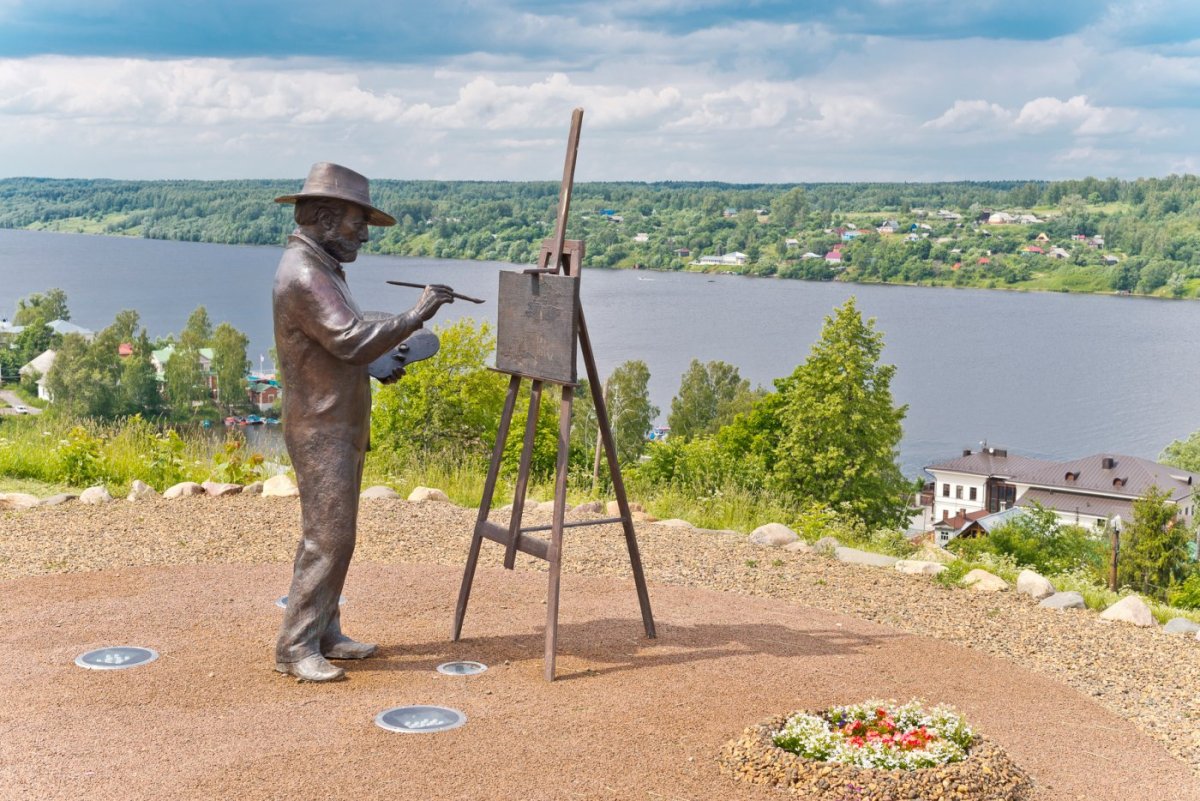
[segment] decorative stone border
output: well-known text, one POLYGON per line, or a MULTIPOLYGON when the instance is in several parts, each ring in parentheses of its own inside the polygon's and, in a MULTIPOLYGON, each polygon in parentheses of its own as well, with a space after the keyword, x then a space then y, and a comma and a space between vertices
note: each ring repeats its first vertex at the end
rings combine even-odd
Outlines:
POLYGON ((775 746, 773 738, 791 715, 781 715, 749 728, 723 747, 718 758, 721 773, 736 779, 790 790, 806 799, 822 799, 828 801, 906 801, 913 799, 956 801, 1024 801, 1031 796, 1032 781, 997 744, 977 734, 965 760, 951 764, 908 771, 871 769, 804 758, 775 746))

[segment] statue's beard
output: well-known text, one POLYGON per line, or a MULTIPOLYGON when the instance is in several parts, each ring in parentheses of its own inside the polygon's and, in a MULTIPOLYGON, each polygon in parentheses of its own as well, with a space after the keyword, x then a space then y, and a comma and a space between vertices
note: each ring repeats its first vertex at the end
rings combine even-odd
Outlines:
POLYGON ((354 239, 340 237, 333 234, 328 234, 322 243, 323 248, 340 263, 347 263, 355 261, 357 253, 361 246, 360 242, 354 239))

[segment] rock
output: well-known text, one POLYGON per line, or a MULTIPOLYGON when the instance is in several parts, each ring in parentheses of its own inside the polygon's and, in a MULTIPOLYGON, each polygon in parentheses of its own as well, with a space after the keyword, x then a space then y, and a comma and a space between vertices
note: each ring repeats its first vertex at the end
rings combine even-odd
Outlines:
POLYGON ((814 552, 824 554, 833 555, 837 548, 842 546, 837 538, 830 536, 819 538, 813 545, 814 552))
POLYGON ((199 484, 195 482, 182 482, 169 488, 163 493, 163 497, 167 499, 171 499, 201 495, 205 492, 203 487, 199 484))
POLYGON ((1200 624, 1187 618, 1177 617, 1168 621, 1163 628, 1163 632, 1171 634, 1196 634, 1200 635, 1200 624))
POLYGON ((1148 606, 1139 596, 1131 595, 1111 605, 1100 614, 1100 619, 1105 620, 1124 622, 1140 627, 1150 627, 1155 626, 1156 622, 1148 606))
POLYGON ((399 494, 389 487, 381 485, 375 485, 363 491, 360 496, 362 499, 375 500, 387 499, 389 500, 402 498, 399 494))
MULTIPOLYGON (((619 516, 620 514, 619 504, 615 499, 607 503, 605 508, 606 512, 609 516, 619 516)), ((633 502, 629 502, 629 507, 631 512, 645 512, 644 507, 639 503, 633 502)))
POLYGON ((960 582, 962 585, 981 592, 998 592, 1010 590, 1010 585, 1001 578, 981 569, 974 569, 967 573, 960 582))
POLYGON ((812 554, 814 550, 812 546, 802 540, 798 540, 783 546, 783 550, 794 553, 812 554))
POLYGON ((749 542, 758 545, 772 547, 782 547, 798 540, 798 535, 785 525, 778 523, 768 523, 753 530, 749 536, 749 542))
POLYGON ((596 500, 583 503, 575 507, 572 511, 577 513, 600 514, 605 511, 605 505, 602 501, 596 500))
POLYGON ((631 510, 631 518, 633 522, 652 523, 657 522, 659 519, 643 511, 637 510, 631 510))
POLYGON ((931 561, 946 564, 956 561, 958 557, 950 551, 932 544, 926 543, 914 556, 915 559, 923 561, 931 561))
POLYGON ((1018 577, 1016 587, 1017 593, 1029 595, 1032 599, 1040 601, 1053 595, 1058 592, 1050 581, 1034 571, 1026 569, 1021 571, 1018 577))
POLYGON ((299 490, 294 480, 286 474, 280 474, 268 478, 263 484, 261 493, 263 497, 299 497, 299 490))
POLYGON ((1040 601, 1039 606, 1042 607, 1061 610, 1072 609, 1086 609, 1086 604, 1084 598, 1079 592, 1073 591, 1067 591, 1063 592, 1058 592, 1040 601))
POLYGON ((75 500, 79 497, 74 494, 64 493, 60 493, 42 500, 40 505, 45 506, 56 506, 75 500))
POLYGON ((947 568, 944 564, 935 561, 921 560, 900 560, 895 563, 895 569, 902 574, 911 575, 936 575, 944 572, 947 568))
POLYGON ((84 490, 79 497, 79 502, 90 505, 100 505, 114 500, 106 488, 98 485, 84 490))
POLYGON ((449 497, 440 489, 416 486, 408 496, 408 501, 418 502, 429 501, 446 502, 450 502, 449 497))
POLYGON ((7 493, 5 494, 0 494, 0 510, 7 509, 15 510, 32 508, 42 503, 36 496, 24 493, 7 493))
POLYGON ((548 514, 554 512, 554 501, 546 501, 531 505, 531 510, 548 514))
POLYGON ((660 526, 667 528, 683 530, 691 530, 696 529, 694 525, 688 521, 677 518, 671 518, 673 519, 661 520, 658 521, 654 524, 660 526))
POLYGON ((245 486, 243 490, 242 494, 247 495, 253 495, 257 496, 262 494, 264 486, 264 482, 260 481, 256 481, 245 486))
POLYGON ((202 486, 207 495, 214 497, 224 497, 239 494, 243 491, 243 486, 239 484, 220 482, 205 481, 202 486))
POLYGON ((139 480, 134 480, 131 485, 130 490, 126 498, 127 501, 134 502, 154 499, 159 497, 159 494, 149 485, 139 480))
POLYGON ((877 567, 893 567, 899 561, 896 557, 845 547, 837 547, 834 551, 835 558, 843 563, 877 567))

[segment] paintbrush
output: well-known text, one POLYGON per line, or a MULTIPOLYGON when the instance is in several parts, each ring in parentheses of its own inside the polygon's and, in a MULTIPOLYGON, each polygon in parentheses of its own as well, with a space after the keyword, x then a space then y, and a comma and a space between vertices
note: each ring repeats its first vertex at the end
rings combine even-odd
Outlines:
MULTIPOLYGON (((392 285, 414 288, 419 288, 424 289, 428 285, 393 280, 389 280, 385 282, 392 285)), ((480 304, 484 303, 484 300, 452 292, 451 293, 452 297, 468 301, 473 303, 480 304)))

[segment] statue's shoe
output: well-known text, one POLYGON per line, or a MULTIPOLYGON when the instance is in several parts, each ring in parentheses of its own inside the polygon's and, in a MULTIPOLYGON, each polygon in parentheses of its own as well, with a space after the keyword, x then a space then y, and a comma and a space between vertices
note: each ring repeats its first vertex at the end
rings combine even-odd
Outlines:
POLYGON ((324 682, 342 679, 345 675, 344 669, 329 663, 325 657, 315 653, 297 662, 276 662, 275 669, 279 672, 297 677, 300 681, 317 682, 324 682))
POLYGON ((377 651, 378 645, 371 643, 359 642, 345 636, 327 646, 322 645, 323 655, 328 659, 346 660, 351 659, 365 659, 374 655, 377 651))

